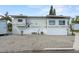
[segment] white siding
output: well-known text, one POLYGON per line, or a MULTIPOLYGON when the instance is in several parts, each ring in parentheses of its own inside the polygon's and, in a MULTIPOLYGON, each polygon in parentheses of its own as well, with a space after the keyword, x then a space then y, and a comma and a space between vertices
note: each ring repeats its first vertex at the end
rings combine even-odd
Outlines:
POLYGON ((68 25, 68 19, 49 19, 51 18, 47 19, 47 25, 50 26, 59 26, 57 25, 62 26, 60 25, 59 24, 59 20, 65 20, 65 25, 68 25), (49 25, 49 20, 55 20, 55 25, 49 25))
POLYGON ((7 25, 6 21, 2 20, 0 20, 0 34, 7 34, 7 25))
POLYGON ((14 18, 12 21, 12 23, 17 25, 18 26, 25 26, 26 24, 26 20, 25 22, 26 18, 14 18), (18 19, 22 19, 24 21, 22 22, 18 22, 18 19))
POLYGON ((26 18, 31 21, 31 27, 45 27, 46 25, 46 18, 26 18))
POLYGON ((42 31, 44 34, 47 34, 47 32, 46 28, 26 28, 28 29, 24 30, 24 34, 33 34, 31 33, 36 32, 38 34, 39 32, 39 35, 42 31))
POLYGON ((73 24, 72 26, 74 30, 79 30, 79 24, 73 24))
POLYGON ((35 32, 39 33, 44 32, 46 34, 47 33, 46 30, 46 18, 27 18, 27 20, 30 20, 31 24, 29 29, 28 27, 25 31, 25 33, 33 34, 31 33, 35 32))
POLYGON ((47 22, 48 27, 47 30, 48 35, 67 35, 68 25, 68 19, 48 19, 47 22), (49 20, 55 20, 55 25, 49 25, 49 20), (65 25, 59 25, 59 20, 65 20, 65 25))
POLYGON ((67 35, 67 29, 65 28, 48 28, 47 31, 48 35, 67 35))
POLYGON ((48 18, 36 17, 37 18, 33 17, 29 17, 27 18, 23 18, 23 20, 22 24, 20 23, 16 22, 18 21, 18 19, 14 19, 13 22, 13 33, 20 34, 21 34, 21 29, 24 33, 25 34, 32 34, 34 32, 40 33, 43 32, 44 34, 51 35, 67 35, 68 23, 67 25, 68 20, 66 19, 57 19, 59 18, 55 19, 48 19, 50 18, 46 19, 48 18), (26 24, 25 19, 26 21, 26 19, 30 21, 30 27, 27 28, 25 27, 20 28, 16 25, 19 24, 19 25, 26 24), (55 23, 57 24, 53 25, 49 25, 49 20, 55 20, 55 23), (65 20, 65 25, 59 25, 59 20, 65 20))

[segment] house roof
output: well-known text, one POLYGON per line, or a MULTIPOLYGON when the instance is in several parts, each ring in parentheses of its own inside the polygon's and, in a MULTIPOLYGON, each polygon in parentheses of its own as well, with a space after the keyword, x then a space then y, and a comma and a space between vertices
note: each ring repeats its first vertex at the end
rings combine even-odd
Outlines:
POLYGON ((45 17, 52 18, 70 18, 70 16, 65 16, 59 15, 61 16, 53 15, 48 15, 45 17))
POLYGON ((32 16, 20 15, 10 15, 11 17, 16 18, 65 18, 69 19, 71 17, 67 16, 60 16, 62 15, 59 16, 53 15, 41 16, 32 16))
POLYGON ((1 19, 3 16, 1 14, 0 16, 0 20, 4 20, 2 19, 1 19))
POLYGON ((27 18, 27 16, 23 15, 8 15, 14 18, 27 18))

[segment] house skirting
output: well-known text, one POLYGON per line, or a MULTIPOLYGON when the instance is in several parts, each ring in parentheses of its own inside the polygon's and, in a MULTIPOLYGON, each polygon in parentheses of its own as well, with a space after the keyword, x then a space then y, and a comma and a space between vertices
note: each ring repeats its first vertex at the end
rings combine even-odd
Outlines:
POLYGON ((68 33, 67 28, 64 27, 60 28, 19 28, 15 26, 13 28, 13 34, 40 34, 53 35, 67 35, 68 33))

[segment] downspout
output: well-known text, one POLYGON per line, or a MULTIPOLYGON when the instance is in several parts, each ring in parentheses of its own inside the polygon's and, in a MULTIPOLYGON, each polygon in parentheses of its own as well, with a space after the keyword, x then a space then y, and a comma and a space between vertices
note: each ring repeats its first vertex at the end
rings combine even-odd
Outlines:
POLYGON ((47 16, 46 18, 46 33, 47 31, 47 16))
POLYGON ((66 27, 67 25, 67 35, 68 37, 68 33, 69 23, 69 19, 66 23, 67 23, 66 27))
POLYGON ((46 29, 47 27, 47 17, 46 19, 46 29))

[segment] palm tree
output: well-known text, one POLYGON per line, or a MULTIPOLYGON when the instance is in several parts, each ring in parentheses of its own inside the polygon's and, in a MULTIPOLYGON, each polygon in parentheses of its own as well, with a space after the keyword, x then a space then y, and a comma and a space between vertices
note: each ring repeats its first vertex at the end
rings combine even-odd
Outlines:
MULTIPOLYGON (((12 21, 11 17, 8 16, 8 12, 6 12, 4 16, 3 15, 1 19, 6 20, 8 22, 8 21, 12 22, 12 21)), ((7 27, 9 32, 13 31, 12 30, 12 24, 10 23, 7 23, 7 27)))
POLYGON ((3 17, 2 15, 2 19, 6 20, 7 21, 12 21, 12 19, 8 16, 8 12, 7 11, 3 17))

